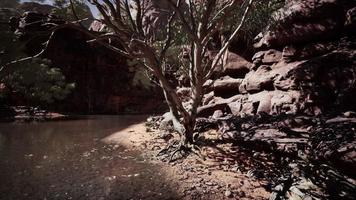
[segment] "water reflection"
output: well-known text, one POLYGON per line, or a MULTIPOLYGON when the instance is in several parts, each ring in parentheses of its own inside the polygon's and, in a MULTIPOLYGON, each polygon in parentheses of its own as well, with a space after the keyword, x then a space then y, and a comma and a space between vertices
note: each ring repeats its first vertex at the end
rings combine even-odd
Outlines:
POLYGON ((171 186, 164 181, 164 174, 160 173, 158 168, 143 161, 137 152, 127 152, 124 148, 117 145, 107 145, 100 142, 101 139, 130 125, 143 121, 146 116, 95 116, 79 120, 33 123, 0 123, 0 199, 131 199, 174 199, 175 194, 171 190, 171 186))

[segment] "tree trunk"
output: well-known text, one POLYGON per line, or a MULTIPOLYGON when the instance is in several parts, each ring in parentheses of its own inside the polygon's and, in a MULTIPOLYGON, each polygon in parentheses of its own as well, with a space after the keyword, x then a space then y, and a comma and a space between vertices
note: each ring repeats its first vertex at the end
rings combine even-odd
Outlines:
POLYGON ((183 125, 185 130, 184 131, 181 135, 181 144, 185 146, 188 146, 190 144, 194 144, 194 140, 193 138, 195 123, 196 120, 190 116, 190 118, 183 121, 183 125))

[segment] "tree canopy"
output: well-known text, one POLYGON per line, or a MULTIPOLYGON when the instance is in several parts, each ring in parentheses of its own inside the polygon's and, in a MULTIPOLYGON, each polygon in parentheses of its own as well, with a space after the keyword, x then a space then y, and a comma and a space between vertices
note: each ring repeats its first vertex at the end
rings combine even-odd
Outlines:
POLYGON ((93 17, 93 16, 90 9, 83 0, 72 0, 73 4, 71 4, 69 0, 53 0, 53 4, 56 8, 53 10, 53 14, 57 16, 59 16, 68 21, 76 21, 79 19, 89 19, 84 22, 85 27, 89 27, 92 21, 93 17), (75 10, 75 14, 73 13, 73 9, 75 10))
POLYGON ((1 87, 0 94, 0 100, 2 103, 6 101, 7 97, 13 93, 15 93, 22 98, 26 100, 28 105, 50 104, 57 100, 62 100, 71 92, 75 85, 72 83, 66 83, 65 78, 59 69, 51 66, 51 62, 49 60, 38 58, 17 63, 12 64, 6 67, 3 66, 16 60, 17 60, 28 56, 24 53, 24 48, 25 44, 19 40, 10 28, 7 23, 12 15, 15 14, 10 10, 3 10, 3 15, 0 15, 0 74, 0 83, 1 87))

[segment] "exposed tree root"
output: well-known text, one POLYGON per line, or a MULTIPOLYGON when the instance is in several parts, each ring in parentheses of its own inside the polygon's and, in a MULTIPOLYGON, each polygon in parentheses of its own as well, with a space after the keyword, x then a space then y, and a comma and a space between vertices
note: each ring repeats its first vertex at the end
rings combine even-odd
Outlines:
POLYGON ((179 144, 179 146, 171 153, 170 157, 169 162, 173 162, 181 158, 182 158, 186 157, 189 153, 190 151, 189 147, 187 147, 181 144, 179 144), (180 157, 176 158, 173 157, 178 153, 179 153, 180 157))
POLYGON ((157 154, 158 158, 160 156, 164 156, 168 158, 168 162, 173 162, 186 157, 191 153, 192 153, 203 159, 205 158, 202 156, 200 148, 197 145, 193 144, 184 144, 181 142, 177 140, 178 141, 175 141, 171 144, 166 147, 159 152, 157 154))
POLYGON ((175 140, 177 141, 175 141, 167 146, 167 147, 159 151, 156 155, 157 157, 162 156, 168 154, 172 151, 173 148, 174 150, 179 143, 179 141, 175 140))

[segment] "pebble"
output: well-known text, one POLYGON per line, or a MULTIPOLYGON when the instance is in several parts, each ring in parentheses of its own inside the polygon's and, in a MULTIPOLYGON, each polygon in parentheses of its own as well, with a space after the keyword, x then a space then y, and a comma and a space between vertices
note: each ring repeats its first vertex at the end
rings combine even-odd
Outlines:
POLYGON ((313 128, 314 127, 310 126, 308 128, 307 126, 307 131, 310 132, 311 132, 313 128))
POLYGON ((307 195, 303 197, 303 200, 313 200, 313 198, 311 196, 307 195))
POLYGON ((254 158, 256 158, 260 156, 261 154, 259 152, 255 152, 253 155, 254 158))
POLYGON ((232 192, 230 190, 226 190, 224 194, 226 197, 232 197, 232 192))
POLYGON ((193 186, 197 187, 201 187, 203 185, 201 183, 197 183, 193 186))
POLYGON ((344 117, 355 117, 356 116, 356 112, 348 111, 344 113, 343 112, 344 117))
POLYGON ((279 192, 283 191, 284 187, 282 184, 280 184, 276 186, 273 190, 279 192))
POLYGON ((217 185, 217 183, 211 182, 206 182, 205 184, 208 186, 213 186, 217 185))
POLYGON ((290 191, 301 197, 305 196, 305 194, 296 187, 294 186, 293 185, 290 189, 290 191))
POLYGON ((274 192, 270 195, 269 200, 275 200, 279 199, 279 196, 277 192, 274 192))

